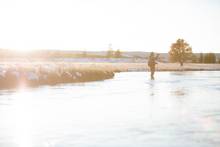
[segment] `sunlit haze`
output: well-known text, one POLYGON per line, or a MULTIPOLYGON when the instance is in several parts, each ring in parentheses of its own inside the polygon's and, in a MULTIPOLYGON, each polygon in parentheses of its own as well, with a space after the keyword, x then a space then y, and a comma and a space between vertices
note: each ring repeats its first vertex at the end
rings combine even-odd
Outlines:
POLYGON ((177 38, 184 38, 192 47, 194 52, 220 52, 220 1, 216 0, 36 0, 0 0, 0 48, 25 50, 42 49, 87 50, 85 51, 106 50, 111 42, 113 49, 120 49, 124 51, 147 51, 168 52, 171 43, 175 42, 177 38))

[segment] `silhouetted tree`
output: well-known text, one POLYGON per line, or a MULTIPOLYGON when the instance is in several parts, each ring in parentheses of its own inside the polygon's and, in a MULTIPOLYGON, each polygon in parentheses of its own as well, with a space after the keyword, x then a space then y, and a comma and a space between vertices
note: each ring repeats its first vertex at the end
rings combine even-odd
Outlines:
POLYGON ((214 53, 207 53, 206 55, 205 53, 204 59, 204 63, 216 63, 216 57, 214 53))
POLYGON ((203 53, 200 53, 199 62, 199 63, 203 63, 204 62, 204 58, 203 53))
POLYGON ((170 60, 173 62, 179 62, 182 67, 183 65, 183 63, 192 56, 192 49, 187 42, 186 43, 184 39, 179 39, 174 43, 172 44, 169 52, 170 60))
POLYGON ((116 58, 120 58, 122 55, 120 50, 118 49, 114 54, 116 58))

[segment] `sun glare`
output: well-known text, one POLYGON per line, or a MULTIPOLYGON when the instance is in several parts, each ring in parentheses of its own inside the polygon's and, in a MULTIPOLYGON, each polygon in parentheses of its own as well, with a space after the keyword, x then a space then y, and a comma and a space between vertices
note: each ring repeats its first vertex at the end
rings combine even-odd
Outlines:
POLYGON ((14 140, 15 144, 19 147, 32 147, 32 124, 33 126, 32 117, 32 111, 31 107, 30 100, 27 100, 31 97, 30 96, 24 89, 20 89, 16 95, 15 94, 13 102, 14 100, 13 106, 12 113, 14 120, 15 125, 12 131, 14 132, 14 140))
POLYGON ((22 54, 29 53, 36 50, 37 49, 25 48, 14 48, 16 49, 12 49, 15 51, 22 54))

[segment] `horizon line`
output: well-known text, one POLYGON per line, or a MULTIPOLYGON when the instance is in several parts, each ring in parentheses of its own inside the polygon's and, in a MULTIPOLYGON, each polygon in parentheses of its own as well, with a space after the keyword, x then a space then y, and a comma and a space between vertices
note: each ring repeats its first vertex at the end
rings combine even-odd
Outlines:
MULTIPOLYGON (((109 51, 109 49, 103 50, 94 50, 78 49, 51 49, 49 48, 45 49, 47 48, 43 49, 44 48, 38 49, 29 49, 31 50, 25 49, 17 49, 13 48, 15 49, 9 48, 0 48, 0 50, 16 51, 18 52, 25 53, 33 52, 38 51, 62 51, 66 52, 64 51, 81 52, 105 52, 109 51)), ((148 51, 138 50, 134 51, 136 50, 130 50, 116 49, 112 49, 112 51, 115 51, 120 50, 122 52, 143 52, 148 53, 152 52, 157 53, 168 53, 169 51, 169 50, 166 52, 158 52, 151 50, 153 51, 148 51)), ((217 52, 209 51, 207 52, 192 52, 195 53, 215 53, 219 54, 220 52, 217 52)))

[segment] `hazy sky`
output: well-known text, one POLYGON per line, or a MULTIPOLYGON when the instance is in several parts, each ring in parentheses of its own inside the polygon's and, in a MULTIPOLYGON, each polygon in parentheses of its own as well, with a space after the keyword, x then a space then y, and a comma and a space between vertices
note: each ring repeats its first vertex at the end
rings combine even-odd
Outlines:
POLYGON ((95 50, 107 50, 110 42, 113 49, 118 49, 132 51, 146 51, 167 52, 172 42, 175 42, 177 38, 184 38, 192 47, 194 52, 220 52, 220 0, 0 0, 0 48, 21 49, 29 50, 34 49, 56 49, 95 50))

